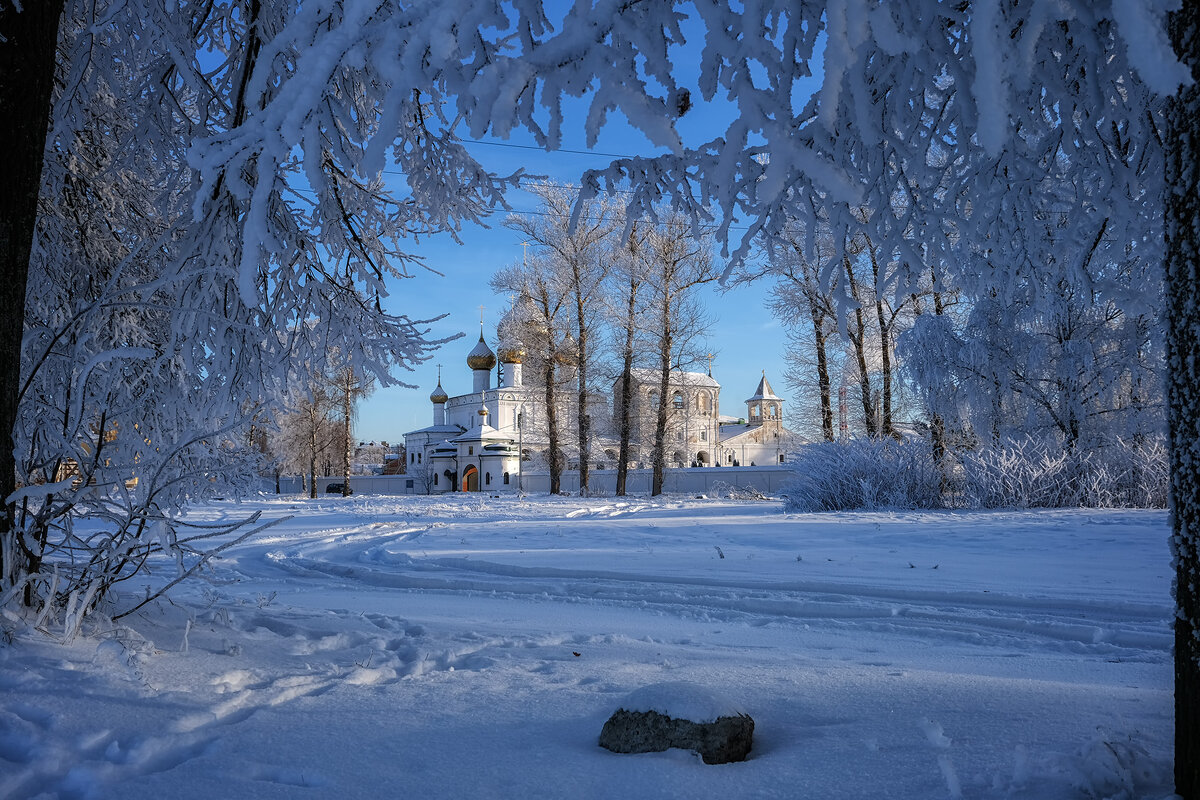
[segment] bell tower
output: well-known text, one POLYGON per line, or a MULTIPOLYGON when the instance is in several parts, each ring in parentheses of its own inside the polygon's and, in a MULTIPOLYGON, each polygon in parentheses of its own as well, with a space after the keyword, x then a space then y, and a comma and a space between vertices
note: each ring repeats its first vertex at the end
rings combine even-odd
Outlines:
POLYGON ((754 395, 746 400, 747 408, 747 424, 754 426, 761 426, 768 429, 781 430, 783 398, 775 394, 765 376, 765 369, 754 395))

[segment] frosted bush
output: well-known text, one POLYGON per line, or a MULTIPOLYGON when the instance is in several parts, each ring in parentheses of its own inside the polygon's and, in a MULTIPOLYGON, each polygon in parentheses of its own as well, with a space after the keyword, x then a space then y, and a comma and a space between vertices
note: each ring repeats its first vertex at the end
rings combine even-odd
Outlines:
POLYGON ((851 509, 901 508, 937 508, 943 505, 940 488, 941 477, 936 467, 928 443, 920 440, 897 441, 892 439, 878 440, 863 439, 842 443, 819 443, 803 448, 795 462, 797 478, 785 488, 788 511, 827 511, 851 509))
POLYGON ((960 489, 963 505, 972 508, 1144 507, 1166 507, 1168 470, 1166 444, 1162 436, 1135 440, 1120 440, 1093 448, 1068 450, 1057 440, 1029 437, 1004 441, 997 445, 961 454, 960 489))
POLYGON ((1068 450, 1056 439, 1028 437, 1004 441, 997 445, 960 453, 947 464, 944 478, 935 463, 929 443, 919 440, 857 440, 846 443, 822 443, 804 447, 795 463, 797 478, 785 488, 789 511, 829 511, 855 509, 960 507, 965 508, 1166 507, 1168 470, 1165 438, 1158 436, 1131 440, 1119 440, 1093 448, 1068 450))

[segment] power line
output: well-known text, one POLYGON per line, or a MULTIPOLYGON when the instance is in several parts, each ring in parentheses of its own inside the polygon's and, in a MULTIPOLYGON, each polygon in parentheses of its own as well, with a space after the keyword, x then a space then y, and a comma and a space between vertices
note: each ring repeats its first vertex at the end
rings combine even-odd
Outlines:
POLYGON ((591 155, 608 158, 634 158, 634 156, 619 154, 605 153, 589 150, 581 150, 566 148, 549 149, 535 145, 529 145, 507 142, 472 139, 463 139, 462 141, 492 146, 534 150, 546 153, 561 153, 585 155, 591 155))

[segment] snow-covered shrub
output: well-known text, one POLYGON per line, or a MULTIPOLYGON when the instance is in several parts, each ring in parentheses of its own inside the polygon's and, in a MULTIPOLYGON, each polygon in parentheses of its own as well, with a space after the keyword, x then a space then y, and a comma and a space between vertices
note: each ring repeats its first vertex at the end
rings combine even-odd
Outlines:
POLYGON ((826 511, 852 509, 963 507, 967 508, 1166 507, 1168 471, 1166 442, 1160 435, 1133 440, 1119 440, 1092 448, 1065 449, 1059 440, 1035 437, 1007 440, 993 446, 962 452, 947 463, 944 479, 935 464, 928 441, 858 440, 846 443, 823 443, 804 447, 795 463, 798 476, 784 491, 791 511, 826 511))
POLYGON ((752 486, 745 487, 720 481, 714 481, 711 485, 708 492, 710 496, 722 499, 743 500, 770 500, 768 496, 752 486))
POLYGON ((996 445, 961 454, 960 489, 963 504, 972 508, 1138 507, 1166 507, 1168 467, 1165 440, 1160 436, 1127 441, 1121 440, 1090 449, 1065 449, 1058 440, 1032 437, 1004 441, 996 445))
POLYGON ((802 448, 795 462, 797 478, 783 490, 787 497, 787 509, 794 511, 827 511, 852 509, 899 508, 937 508, 943 505, 940 487, 941 479, 928 443, 920 440, 897 441, 891 438, 880 440, 861 439, 843 443, 819 443, 802 448))

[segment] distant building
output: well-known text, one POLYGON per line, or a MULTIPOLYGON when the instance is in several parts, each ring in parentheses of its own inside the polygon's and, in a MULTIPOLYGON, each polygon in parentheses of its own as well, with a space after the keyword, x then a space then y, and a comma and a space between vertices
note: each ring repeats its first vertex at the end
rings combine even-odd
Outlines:
MULTIPOLYGON (((405 433, 406 472, 422 485, 415 487, 429 493, 453 491, 516 491, 518 472, 545 471, 549 453, 545 425, 545 387, 523 379, 524 348, 504 338, 506 321, 502 321, 499 353, 489 348, 482 333, 465 360, 472 373, 472 391, 451 397, 442 387, 442 374, 429 398, 433 406, 432 425, 405 433), (492 386, 492 369, 500 368, 496 385, 492 386)), ((764 374, 753 397, 747 400, 746 423, 724 425, 720 416, 720 385, 709 373, 672 371, 668 385, 667 464, 674 467, 694 467, 779 464, 783 459, 793 436, 782 425, 782 398, 774 394, 764 374)), ((629 467, 649 467, 660 387, 658 372, 638 369, 632 374, 632 431, 629 467)), ((621 378, 616 379, 610 397, 596 396, 589 411, 594 435, 591 470, 616 469, 619 448, 614 422, 620 416, 621 378)), ((564 468, 578 470, 578 453, 574 452, 575 393, 562 391, 556 410, 564 468)), ((561 368, 570 375, 571 365, 564 363, 561 368)))
POLYGON ((764 372, 754 395, 745 401, 748 412, 744 422, 720 425, 720 440, 724 465, 763 466, 785 462, 787 449, 795 437, 782 426, 782 404, 784 400, 773 392, 764 372))

